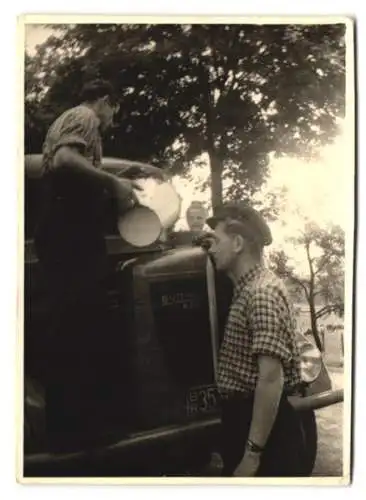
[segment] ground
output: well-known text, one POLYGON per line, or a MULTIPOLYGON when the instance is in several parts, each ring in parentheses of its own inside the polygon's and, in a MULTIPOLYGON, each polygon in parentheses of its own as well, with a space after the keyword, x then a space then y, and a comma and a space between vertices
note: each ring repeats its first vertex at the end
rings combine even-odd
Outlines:
MULTIPOLYGON (((316 411, 317 422, 318 426, 318 451, 313 476, 343 476, 342 456, 343 452, 343 403, 339 403, 316 411)), ((324 318, 319 327, 325 330, 324 343, 324 361, 329 371, 333 384, 333 389, 338 389, 343 388, 343 351, 342 347, 343 337, 343 330, 339 328, 333 331, 327 331, 327 325, 340 325, 342 321, 333 314, 324 318)), ((300 317, 304 331, 310 327, 308 312, 304 312, 300 317)))
MULTIPOLYGON (((338 404, 322 409, 316 411, 318 427, 318 450, 316 464, 313 472, 313 476, 343 476, 342 468, 343 432, 343 403, 338 404)), ((330 372, 334 386, 334 388, 343 388, 343 371, 337 367, 330 367, 330 372)))

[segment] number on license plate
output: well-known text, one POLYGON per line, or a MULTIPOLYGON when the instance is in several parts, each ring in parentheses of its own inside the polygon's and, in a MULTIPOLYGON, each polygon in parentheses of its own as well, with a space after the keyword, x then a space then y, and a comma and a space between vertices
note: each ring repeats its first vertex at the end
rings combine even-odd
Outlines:
POLYGON ((206 413, 212 411, 216 408, 218 400, 217 397, 217 391, 216 387, 210 386, 204 386, 190 389, 187 395, 186 399, 186 403, 187 415, 192 415, 202 413, 206 413))

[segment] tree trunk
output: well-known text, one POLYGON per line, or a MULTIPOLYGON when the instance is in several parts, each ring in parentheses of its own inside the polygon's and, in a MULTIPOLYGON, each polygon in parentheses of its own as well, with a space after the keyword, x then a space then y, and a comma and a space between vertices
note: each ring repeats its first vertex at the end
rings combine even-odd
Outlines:
POLYGON ((221 162, 217 157, 214 151, 208 151, 210 162, 211 184, 211 198, 213 213, 216 213, 218 207, 222 204, 223 200, 222 174, 222 166, 221 162))
POLYGON ((307 297, 309 305, 311 321, 311 327, 313 335, 317 348, 322 352, 324 351, 324 347, 320 337, 317 324, 317 320, 315 304, 315 275, 313 267, 313 262, 310 255, 310 243, 308 240, 305 244, 310 273, 309 293, 308 293, 307 297))
POLYGON ((344 333, 342 330, 341 335, 341 345, 342 361, 344 357, 344 333))
POLYGON ((322 352, 324 351, 324 347, 319 334, 317 322, 316 312, 314 300, 314 298, 311 293, 308 299, 309 303, 311 322, 311 328, 317 348, 322 352))
POLYGON ((211 86, 209 72, 209 68, 202 63, 201 65, 202 77, 202 81, 205 88, 204 97, 202 104, 205 110, 206 118, 206 150, 208 154, 210 162, 211 186, 211 200, 213 212, 215 214, 218 208, 223 203, 222 182, 222 178, 223 166, 218 154, 217 148, 215 146, 215 123, 216 125, 214 98, 213 99, 214 90, 211 86))

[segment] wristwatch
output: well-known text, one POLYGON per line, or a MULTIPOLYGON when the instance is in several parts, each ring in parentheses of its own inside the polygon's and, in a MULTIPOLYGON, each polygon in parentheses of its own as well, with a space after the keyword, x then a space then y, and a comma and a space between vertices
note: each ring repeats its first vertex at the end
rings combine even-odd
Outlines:
POLYGON ((246 444, 247 449, 254 453, 258 453, 259 454, 263 452, 264 450, 264 448, 258 445, 252 441, 248 439, 247 442, 247 446, 246 444))

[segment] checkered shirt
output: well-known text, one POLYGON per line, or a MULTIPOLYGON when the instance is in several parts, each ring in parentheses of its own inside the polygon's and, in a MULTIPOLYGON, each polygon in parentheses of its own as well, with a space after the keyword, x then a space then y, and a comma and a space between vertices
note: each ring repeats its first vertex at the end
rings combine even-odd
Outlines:
POLYGON ((286 288, 281 280, 270 271, 258 265, 240 278, 235 288, 233 298, 219 355, 218 376, 217 384, 219 391, 223 393, 240 392, 254 392, 258 378, 258 370, 257 355, 264 355, 279 358, 283 364, 285 389, 290 391, 296 388, 301 381, 300 368, 300 356, 296 341, 295 331, 296 325, 292 309, 286 288))

